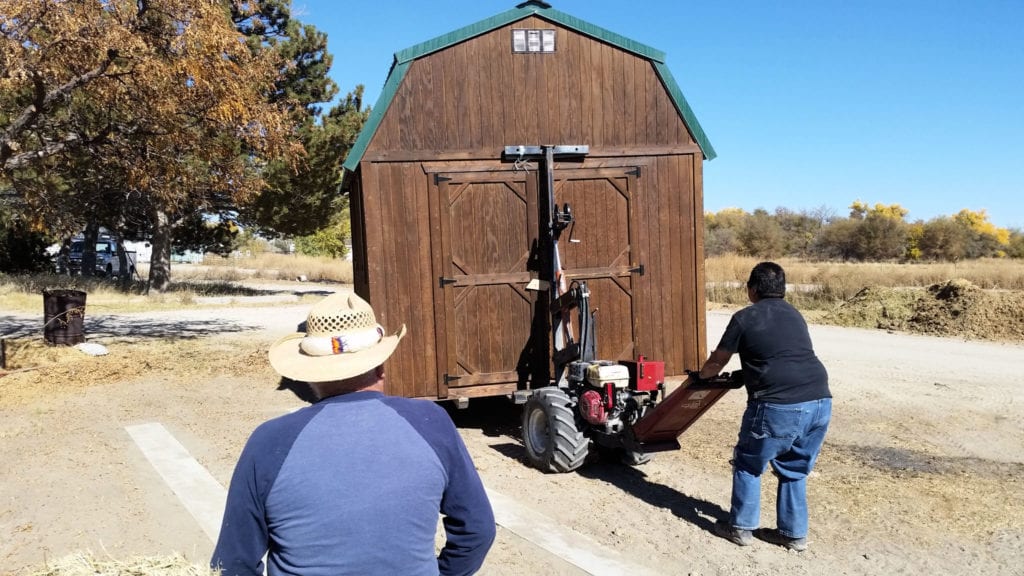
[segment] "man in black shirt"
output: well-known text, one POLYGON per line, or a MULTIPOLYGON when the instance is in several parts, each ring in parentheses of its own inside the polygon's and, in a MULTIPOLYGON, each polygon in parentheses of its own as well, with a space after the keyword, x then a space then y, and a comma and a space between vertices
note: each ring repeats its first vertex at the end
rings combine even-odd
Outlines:
POLYGON ((760 520, 760 478, 769 463, 778 477, 777 530, 758 531, 764 540, 798 551, 806 550, 808 528, 806 492, 806 480, 819 454, 831 417, 831 397, 826 370, 814 353, 806 323, 800 313, 785 300, 785 276, 782 268, 773 262, 762 262, 754 267, 747 283, 748 296, 752 304, 732 317, 718 345, 700 370, 699 378, 709 378, 718 374, 735 353, 739 353, 748 397, 733 458, 733 486, 729 521, 716 523, 715 532, 740 546, 750 545, 760 520))

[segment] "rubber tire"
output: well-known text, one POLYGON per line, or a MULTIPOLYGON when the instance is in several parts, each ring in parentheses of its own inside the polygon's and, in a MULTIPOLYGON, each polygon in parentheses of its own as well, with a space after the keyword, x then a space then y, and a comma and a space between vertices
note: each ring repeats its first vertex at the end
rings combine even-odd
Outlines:
POLYGON ((536 390, 529 398, 524 406, 522 418, 522 437, 528 462, 533 466, 545 472, 565 473, 578 469, 585 462, 589 449, 589 440, 579 427, 572 402, 566 393, 557 387, 548 387, 536 390))

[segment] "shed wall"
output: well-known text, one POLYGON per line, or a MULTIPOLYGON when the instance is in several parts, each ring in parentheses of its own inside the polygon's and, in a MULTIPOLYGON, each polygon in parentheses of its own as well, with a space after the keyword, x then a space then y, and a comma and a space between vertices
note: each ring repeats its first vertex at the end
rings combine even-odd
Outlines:
MULTIPOLYGON (((361 160, 353 188, 353 234, 357 291, 374 305, 382 325, 392 333, 404 322, 410 332, 387 365, 389 393, 411 397, 447 397, 445 355, 451 351, 445 326, 453 323, 437 281, 451 268, 438 256, 445 200, 436 180, 437 174, 513 170, 500 156, 505 145, 587 144, 592 151, 583 162, 560 168, 595 169, 611 167, 641 167, 635 180, 636 210, 630 223, 635 233, 630 265, 644 264, 644 275, 632 274, 618 281, 632 292, 630 306, 618 301, 609 309, 632 310, 633 318, 621 318, 622 311, 609 312, 607 329, 634 331, 635 353, 666 361, 666 372, 672 376, 697 367, 706 355, 704 317, 702 211, 702 154, 648 60, 534 16, 428 55, 413 62, 361 160), (512 28, 557 28, 556 54, 512 54, 510 47, 512 28)), ((459 389, 451 395, 490 395, 506 388, 482 385, 475 392, 459 389)), ((502 325, 492 326, 495 343, 519 346, 523 343, 506 342, 502 325)), ((607 293, 616 291, 610 280, 594 283, 607 293)))
POLYGON ((393 159, 397 150, 407 155, 416 151, 495 151, 512 144, 587 144, 594 148, 638 148, 648 146, 676 146, 695 143, 660 81, 650 61, 534 16, 421 58, 411 64, 404 80, 366 153, 369 159, 386 152, 393 159), (556 28, 558 52, 551 54, 512 54, 510 47, 512 28, 556 28))

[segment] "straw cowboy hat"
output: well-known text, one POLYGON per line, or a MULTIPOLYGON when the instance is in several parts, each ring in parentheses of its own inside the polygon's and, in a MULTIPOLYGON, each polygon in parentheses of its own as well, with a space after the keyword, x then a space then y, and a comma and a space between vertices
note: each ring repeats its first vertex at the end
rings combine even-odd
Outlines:
POLYGON ((395 335, 384 336, 384 329, 377 323, 374 312, 369 304, 357 295, 334 293, 314 305, 309 313, 306 324, 307 331, 285 336, 272 345, 269 351, 269 359, 273 368, 284 377, 301 382, 325 382, 345 379, 363 374, 384 363, 391 355, 406 332, 405 324, 395 335))

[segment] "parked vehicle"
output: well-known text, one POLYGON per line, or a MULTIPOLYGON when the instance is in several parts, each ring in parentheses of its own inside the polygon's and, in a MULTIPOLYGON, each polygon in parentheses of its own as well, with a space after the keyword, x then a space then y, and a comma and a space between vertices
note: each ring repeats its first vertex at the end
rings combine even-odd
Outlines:
MULTIPOLYGON (((106 235, 100 235, 97 240, 95 250, 96 258, 94 275, 110 277, 121 276, 121 268, 117 241, 114 237, 106 235)), ((82 264, 85 246, 84 237, 80 235, 72 238, 69 247, 58 256, 57 268, 59 273, 78 274, 82 273, 82 264)), ((125 254, 127 261, 127 272, 130 276, 136 272, 136 252, 125 250, 125 254)))

